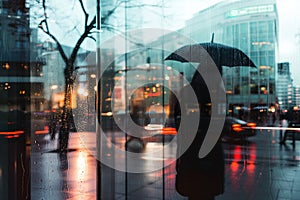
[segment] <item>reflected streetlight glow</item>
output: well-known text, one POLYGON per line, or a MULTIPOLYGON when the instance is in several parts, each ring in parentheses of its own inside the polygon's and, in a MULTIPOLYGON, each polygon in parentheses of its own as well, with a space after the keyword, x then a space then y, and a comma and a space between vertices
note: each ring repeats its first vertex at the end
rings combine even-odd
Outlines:
POLYGON ((58 85, 51 85, 50 89, 51 87, 51 90, 54 90, 58 88, 58 85))
POLYGON ((87 90, 83 88, 79 88, 77 91, 79 95, 81 95, 85 97, 89 96, 88 95, 88 91, 87 90))
POLYGON ((86 163, 87 161, 86 159, 87 155, 84 155, 86 154, 82 151, 80 152, 79 152, 77 160, 77 167, 76 171, 77 173, 77 177, 78 179, 76 180, 81 180, 85 178, 85 173, 87 169, 86 163))

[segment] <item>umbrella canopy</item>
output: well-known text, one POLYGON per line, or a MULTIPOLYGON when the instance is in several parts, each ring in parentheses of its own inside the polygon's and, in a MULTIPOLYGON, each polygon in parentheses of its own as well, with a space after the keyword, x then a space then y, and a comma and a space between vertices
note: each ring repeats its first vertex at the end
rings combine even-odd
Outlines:
POLYGON ((168 56, 165 60, 173 60, 181 62, 192 62, 201 63, 206 61, 201 60, 202 55, 208 53, 219 69, 220 71, 222 66, 234 67, 235 66, 242 66, 257 67, 248 56, 242 51, 240 49, 221 44, 219 43, 209 42, 207 43, 203 43, 187 45, 180 48, 176 50, 168 56))

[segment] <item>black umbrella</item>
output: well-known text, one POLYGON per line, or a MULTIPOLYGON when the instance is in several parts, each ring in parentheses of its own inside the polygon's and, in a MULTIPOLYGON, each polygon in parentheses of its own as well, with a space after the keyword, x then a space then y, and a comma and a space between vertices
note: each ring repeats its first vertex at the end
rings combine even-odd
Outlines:
POLYGON ((205 60, 202 60, 204 54, 208 53, 221 72, 221 67, 224 66, 232 67, 237 66, 242 66, 257 67, 248 56, 242 51, 240 49, 225 45, 218 43, 214 43, 212 38, 212 41, 207 43, 192 44, 184 46, 176 50, 168 56, 165 60, 173 60, 181 62, 193 62, 200 63, 205 63, 205 60))

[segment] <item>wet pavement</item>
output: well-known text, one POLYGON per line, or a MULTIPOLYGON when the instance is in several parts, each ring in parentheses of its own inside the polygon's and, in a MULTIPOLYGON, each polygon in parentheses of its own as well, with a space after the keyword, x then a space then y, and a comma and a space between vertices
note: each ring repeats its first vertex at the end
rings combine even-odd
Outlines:
POLYGON ((82 200, 89 199, 96 199, 96 166, 97 168, 96 160, 86 151, 84 146, 76 133, 70 135, 70 139, 69 150, 67 154, 60 154, 56 152, 57 140, 50 140, 49 135, 38 135, 33 142, 31 153, 31 199, 35 200, 48 199, 54 199, 58 200, 63 199, 78 199, 82 200))
MULTIPOLYGON (((226 170, 225 193, 215 199, 220 200, 245 199, 271 200, 300 199, 300 141, 296 141, 296 145, 294 149, 290 140, 284 145, 280 145, 279 142, 280 135, 278 130, 266 130, 262 129, 257 131, 257 135, 245 141, 237 142, 224 142, 226 170)), ((84 142, 78 133, 72 133, 70 137, 70 150, 66 157, 62 157, 54 151, 56 148, 56 140, 51 141, 48 135, 40 135, 36 137, 31 146, 31 199, 36 200, 45 199, 78 199, 82 200, 89 199, 97 199, 97 166, 97 162, 93 154, 94 136, 86 134, 84 142)), ((139 174, 126 173, 118 171, 102 166, 101 182, 102 199, 169 199, 187 199, 177 194, 174 188, 175 175, 174 171, 175 165, 172 164, 163 170, 159 170, 154 172, 139 174)), ((158 148, 160 144, 154 143, 149 143, 146 148, 158 148)), ((158 161, 153 158, 144 158, 149 164, 153 160, 158 161)))
POLYGON ((293 149, 292 144, 288 141, 286 145, 280 145, 277 131, 258 131, 258 135, 242 145, 225 145, 226 165, 226 176, 225 193, 217 199, 276 199, 300 199, 300 147, 293 149))

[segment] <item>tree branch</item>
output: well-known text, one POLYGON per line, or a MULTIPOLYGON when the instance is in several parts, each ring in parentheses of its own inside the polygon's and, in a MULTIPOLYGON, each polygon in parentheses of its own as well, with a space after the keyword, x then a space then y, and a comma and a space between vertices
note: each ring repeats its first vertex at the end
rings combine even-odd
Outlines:
POLYGON ((46 0, 43 0, 42 4, 43 8, 44 15, 44 19, 40 22, 38 27, 45 33, 52 38, 55 42, 57 46, 59 53, 60 51, 61 56, 65 63, 67 63, 68 59, 60 43, 56 37, 52 34, 51 35, 47 20, 46 4, 46 0), (45 28, 44 26, 45 24, 45 28))
POLYGON ((76 43, 76 44, 72 52, 70 58, 71 63, 72 61, 72 66, 73 66, 76 56, 79 50, 81 45, 86 37, 87 37, 91 34, 91 30, 95 28, 96 22, 96 17, 95 15, 93 19, 90 23, 85 29, 83 34, 80 37, 76 43))
POLYGON ((86 11, 84 6, 82 0, 79 0, 81 7, 82 11, 84 12, 85 18, 85 29, 87 27, 89 15, 86 11))
POLYGON ((108 19, 115 13, 116 9, 118 9, 123 2, 124 4, 124 1, 118 1, 114 7, 114 8, 108 11, 104 17, 101 17, 101 24, 103 24, 107 23, 108 19))
MULTIPOLYGON (((42 0, 42 4, 44 16, 44 18, 39 24, 40 29, 54 40, 61 55, 68 68, 67 70, 72 71, 74 70, 74 63, 76 59, 77 54, 85 38, 90 38, 95 40, 91 34, 92 29, 96 28, 96 16, 94 16, 93 20, 88 24, 89 15, 86 10, 84 6, 83 0, 78 0, 85 17, 84 27, 84 31, 77 41, 69 58, 66 55, 60 43, 56 37, 51 33, 49 28, 47 18, 48 20, 47 11, 46 0, 42 0)), ((160 7, 162 6, 157 4, 153 4, 141 3, 143 4, 129 2, 132 4, 127 4, 128 0, 117 0, 112 9, 111 9, 105 13, 105 16, 101 17, 101 21, 102 27, 110 31, 119 33, 124 36, 124 33, 123 33, 113 26, 110 26, 108 21, 116 12, 116 10, 122 6, 126 9, 129 8, 138 8, 147 6, 156 7, 160 7)), ((132 43, 138 46, 143 46, 143 44, 135 41, 133 38, 125 38, 132 43)), ((76 28, 75 26, 73 30, 76 28)))

